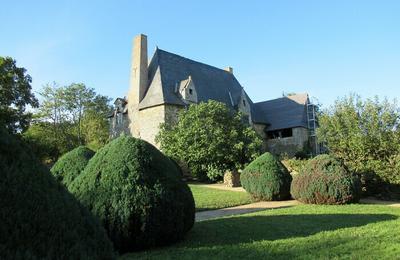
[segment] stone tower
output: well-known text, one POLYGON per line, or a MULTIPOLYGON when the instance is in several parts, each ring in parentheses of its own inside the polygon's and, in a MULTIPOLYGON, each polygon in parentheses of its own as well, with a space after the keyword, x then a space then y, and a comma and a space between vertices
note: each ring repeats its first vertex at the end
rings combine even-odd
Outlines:
POLYGON ((139 109, 139 105, 140 101, 144 98, 145 93, 148 83, 148 66, 147 43, 147 35, 140 34, 134 37, 133 43, 131 67, 130 76, 130 86, 127 99, 128 99, 128 105, 129 127, 131 135, 135 137, 140 137, 139 109))

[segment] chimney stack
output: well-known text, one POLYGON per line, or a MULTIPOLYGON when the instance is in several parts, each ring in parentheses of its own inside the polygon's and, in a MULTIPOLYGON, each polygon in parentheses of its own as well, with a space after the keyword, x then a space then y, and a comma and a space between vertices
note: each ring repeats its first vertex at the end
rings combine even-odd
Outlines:
POLYGON ((233 74, 233 68, 231 67, 226 67, 224 70, 232 74, 233 74))
POLYGON ((134 104, 138 104, 144 97, 144 96, 148 82, 148 66, 147 43, 147 36, 142 34, 138 34, 140 35, 135 36, 133 43, 132 60, 131 69, 130 88, 128 100, 134 104))

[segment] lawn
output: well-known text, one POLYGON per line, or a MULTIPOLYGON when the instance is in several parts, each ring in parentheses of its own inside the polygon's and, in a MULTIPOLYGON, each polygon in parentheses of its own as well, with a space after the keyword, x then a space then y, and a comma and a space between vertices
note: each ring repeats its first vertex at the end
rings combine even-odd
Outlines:
POLYGON ((231 191, 220 190, 212 188, 208 188, 197 184, 191 184, 189 185, 194 197, 196 206, 196 211, 200 211, 217 209, 235 206, 239 205, 248 204, 252 202, 250 197, 247 193, 243 192, 231 191))
POLYGON ((126 259, 140 258, 153 259, 233 259, 245 258, 262 259, 268 258, 275 259, 316 259, 346 258, 359 259, 398 259, 400 255, 400 209, 378 205, 363 205, 328 206, 304 205, 287 208, 263 211, 244 215, 222 218, 195 223, 194 227, 183 242, 167 247, 155 249, 139 253, 126 254, 121 258, 126 259))

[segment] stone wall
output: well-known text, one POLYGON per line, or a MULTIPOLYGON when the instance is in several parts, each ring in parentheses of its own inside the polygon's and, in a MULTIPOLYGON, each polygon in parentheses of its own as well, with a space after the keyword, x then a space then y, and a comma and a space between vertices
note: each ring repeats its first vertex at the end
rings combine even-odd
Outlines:
POLYGON ((248 116, 249 124, 252 124, 252 119, 250 103, 245 94, 243 90, 242 93, 242 94, 238 104, 238 111, 242 113, 243 115, 247 115, 248 116))
POLYGON ((264 130, 265 129, 265 125, 261 124, 252 124, 252 126, 253 128, 263 141, 263 145, 262 147, 263 151, 266 151, 267 149, 267 139, 266 134, 264 130))
POLYGON ((158 133, 159 129, 159 125, 164 122, 165 118, 165 107, 164 105, 161 105, 157 106, 144 109, 139 111, 139 137, 144 140, 145 140, 154 145, 158 147, 155 142, 155 138, 158 133))
POLYGON ((139 125, 140 131, 139 135, 141 139, 145 140, 159 148, 159 145, 155 143, 155 138, 159 132, 159 128, 160 124, 166 122, 174 124, 178 122, 178 117, 179 111, 184 108, 178 106, 172 105, 160 105, 153 107, 147 108, 139 111, 139 125))
POLYGON ((114 116, 109 118, 110 132, 110 137, 113 138, 119 137, 121 134, 130 135, 129 124, 129 119, 126 113, 115 113, 114 116))
POLYGON ((165 105, 165 122, 167 123, 174 124, 178 123, 178 117, 181 110, 185 108, 181 106, 171 105, 165 105))
POLYGON ((289 154, 287 155, 291 157, 294 156, 297 151, 302 150, 305 144, 307 144, 309 137, 308 129, 303 127, 292 128, 293 134, 293 136, 291 137, 272 139, 267 139, 266 142, 268 151, 269 151, 275 154, 280 154, 284 153, 289 154))

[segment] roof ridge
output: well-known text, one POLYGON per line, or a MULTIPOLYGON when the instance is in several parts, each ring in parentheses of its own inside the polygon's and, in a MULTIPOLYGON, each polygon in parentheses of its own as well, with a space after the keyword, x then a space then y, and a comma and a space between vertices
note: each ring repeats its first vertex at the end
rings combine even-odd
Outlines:
MULTIPOLYGON (((257 102, 253 103, 255 104, 259 104, 268 102, 275 101, 277 100, 286 98, 291 99, 290 96, 283 96, 283 97, 276 98, 268 100, 257 102)), ((306 92, 304 93, 297 93, 293 95, 290 95, 292 96, 307 95, 308 97, 308 93, 306 92)))
POLYGON ((204 62, 197 61, 183 56, 178 54, 174 53, 158 48, 157 51, 161 51, 178 57, 184 59, 188 60, 188 61, 200 64, 205 66, 210 67, 214 69, 220 70, 229 74, 233 76, 235 76, 231 73, 230 73, 227 71, 218 67, 204 63, 204 62))

